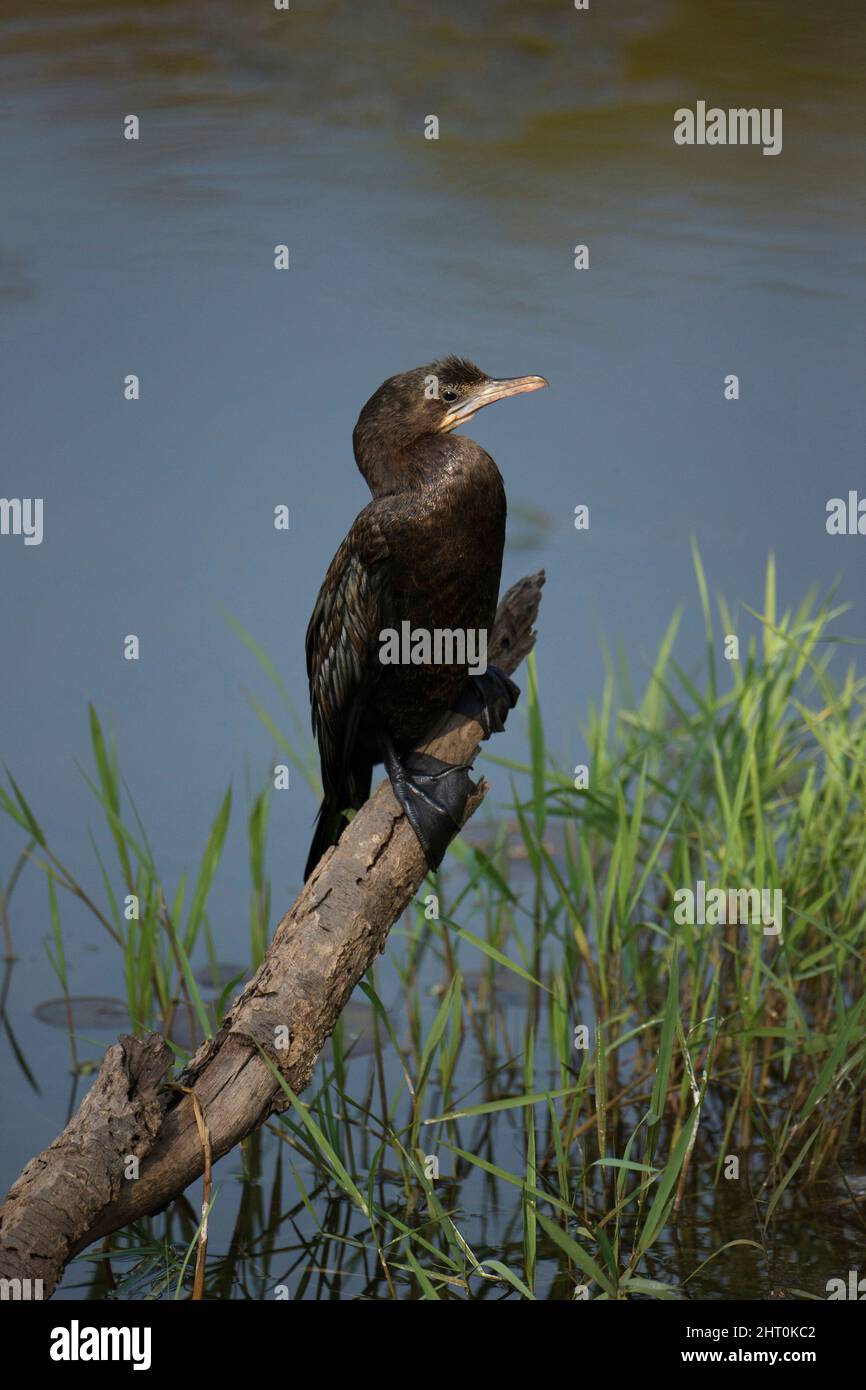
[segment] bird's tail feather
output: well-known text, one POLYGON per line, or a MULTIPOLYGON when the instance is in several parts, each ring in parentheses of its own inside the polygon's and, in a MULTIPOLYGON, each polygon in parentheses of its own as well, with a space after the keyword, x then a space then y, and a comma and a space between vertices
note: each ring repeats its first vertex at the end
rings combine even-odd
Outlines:
POLYGON ((325 851, 337 842, 347 823, 346 808, 359 810, 369 797, 372 777, 372 766, 353 766, 346 784, 336 795, 325 795, 318 813, 315 830, 304 873, 304 882, 309 878, 325 851))
POLYGON ((309 878, 325 851, 336 843, 346 823, 346 819, 337 803, 325 798, 322 803, 317 817, 315 830, 304 873, 304 882, 309 878))

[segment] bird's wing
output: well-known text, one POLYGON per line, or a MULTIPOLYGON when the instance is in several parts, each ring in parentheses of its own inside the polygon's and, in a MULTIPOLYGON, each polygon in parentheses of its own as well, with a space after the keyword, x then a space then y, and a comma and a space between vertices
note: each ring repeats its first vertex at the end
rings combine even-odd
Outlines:
POLYGON ((360 717, 381 670, 378 654, 380 632, 387 624, 387 576, 390 553, 383 530, 382 500, 370 504, 359 514, 331 563, 318 596, 306 635, 306 650, 313 728, 319 747, 325 794, 339 795, 350 772, 353 749, 360 717))

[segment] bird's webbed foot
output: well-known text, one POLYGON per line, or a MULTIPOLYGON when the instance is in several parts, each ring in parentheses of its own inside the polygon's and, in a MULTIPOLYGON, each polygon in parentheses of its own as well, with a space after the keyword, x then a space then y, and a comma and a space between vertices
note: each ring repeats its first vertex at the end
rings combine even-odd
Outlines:
POLYGON ((471 786, 468 764, 449 764, 427 754, 412 752, 403 758, 398 757, 389 741, 385 751, 384 761, 393 790, 423 849, 430 869, 439 868, 451 841, 461 828, 463 814, 471 786))
POLYGON ((498 667, 490 665, 483 674, 470 677, 469 682, 461 694, 455 706, 456 710, 477 720, 481 724, 487 739, 495 732, 503 731, 508 713, 516 704, 521 692, 516 684, 498 667))

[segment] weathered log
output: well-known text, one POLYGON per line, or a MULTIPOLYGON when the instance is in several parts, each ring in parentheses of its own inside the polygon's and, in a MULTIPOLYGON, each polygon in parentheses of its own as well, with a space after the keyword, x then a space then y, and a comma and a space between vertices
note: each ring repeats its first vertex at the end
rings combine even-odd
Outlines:
MULTIPOLYGON (((348 826, 338 845, 327 852, 295 902, 279 923, 261 968, 235 1000, 215 1037, 202 1045, 177 1081, 194 1092, 206 1119, 214 1162, 286 1103, 265 1052, 296 1094, 308 1086, 316 1060, 356 985, 384 947, 389 932, 428 872, 421 848, 386 779, 348 826)), ((143 1041, 125 1036, 108 1050, 97 1078, 73 1119, 47 1149, 30 1161, 9 1192, 0 1214, 0 1277, 41 1280, 46 1297, 53 1291, 69 1259, 95 1240, 164 1208, 204 1171, 204 1154, 190 1095, 164 1083, 173 1055, 159 1034, 143 1041), (128 1178, 130 1155, 138 1159, 138 1177, 128 1178)), ((511 674, 531 649, 544 576, 542 571, 515 584, 500 603, 488 651, 488 660, 511 674)), ((448 762, 472 762, 483 734, 476 720, 452 713, 430 734, 422 749, 448 762)), ((488 788, 482 779, 470 793, 465 820, 476 810, 488 788)))

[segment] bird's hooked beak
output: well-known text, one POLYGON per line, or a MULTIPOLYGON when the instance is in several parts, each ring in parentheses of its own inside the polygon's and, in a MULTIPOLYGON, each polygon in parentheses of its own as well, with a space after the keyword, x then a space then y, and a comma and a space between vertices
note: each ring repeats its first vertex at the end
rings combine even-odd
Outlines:
POLYGON ((472 418, 480 409, 492 403, 517 394, 534 391, 549 386, 548 380, 540 376, 524 376, 505 379, 489 380, 450 409, 443 419, 439 429, 446 431, 450 431, 472 418))

